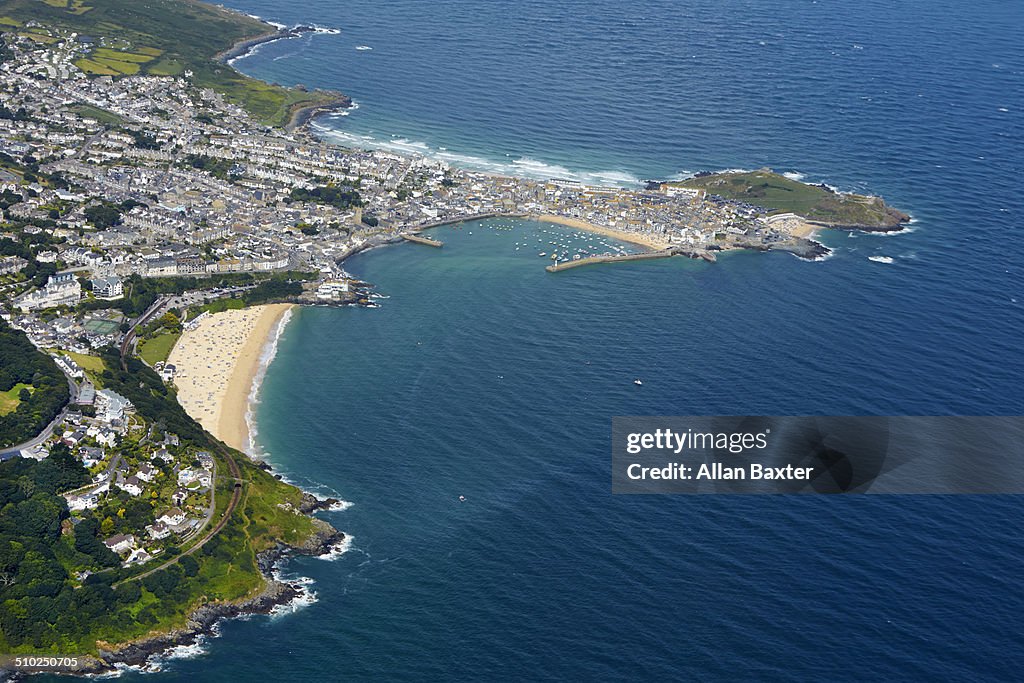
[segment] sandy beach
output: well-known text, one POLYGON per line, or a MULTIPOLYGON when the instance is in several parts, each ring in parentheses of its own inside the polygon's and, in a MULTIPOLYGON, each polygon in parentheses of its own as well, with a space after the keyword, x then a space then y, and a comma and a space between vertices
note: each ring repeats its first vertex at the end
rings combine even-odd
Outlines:
POLYGON ((185 332, 172 350, 167 362, 176 365, 177 372, 174 382, 178 390, 178 400, 188 413, 215 436, 234 448, 242 450, 247 447, 248 429, 245 417, 252 383, 259 368, 261 353, 281 316, 290 308, 291 304, 273 304, 212 314, 200 321, 196 328, 185 332))
POLYGON ((595 225, 580 219, 547 214, 535 216, 536 220, 557 224, 599 234, 617 239, 622 241, 640 245, 657 250, 668 248, 671 244, 666 240, 639 234, 595 225))
POLYGON ((795 237, 808 238, 812 238, 820 226, 813 225, 805 221, 801 220, 797 226, 790 230, 790 234, 795 237))

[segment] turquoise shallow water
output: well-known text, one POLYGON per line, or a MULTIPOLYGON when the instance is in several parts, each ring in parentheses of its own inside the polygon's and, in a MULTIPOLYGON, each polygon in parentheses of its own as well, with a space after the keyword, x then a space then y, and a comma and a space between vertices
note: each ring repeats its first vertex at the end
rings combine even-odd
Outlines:
POLYGON ((627 414, 1019 414, 1024 403, 1020 346, 1022 279, 1019 243, 1024 94, 1019 8, 1007 2, 816 3, 803 1, 484 3, 467 0, 277 4, 261 0, 233 0, 232 6, 282 22, 316 22, 343 32, 269 44, 238 67, 269 80, 343 89, 361 104, 351 115, 320 121, 343 139, 473 157, 465 163, 622 182, 704 168, 773 166, 850 189, 877 192, 915 216, 914 231, 894 237, 825 235, 836 255, 814 264, 783 254, 729 254, 714 265, 673 259, 545 273, 536 252, 514 248, 547 226, 494 222, 438 231, 443 250, 407 245, 360 254, 346 266, 388 295, 377 309, 301 310, 285 331, 258 406, 259 442, 276 468, 299 484, 353 503, 327 517, 354 537, 349 551, 333 561, 296 559, 286 571, 314 579, 317 602, 288 616, 227 623, 202 657, 169 663, 163 678, 225 680, 262 676, 325 679, 597 679, 1006 679, 1021 668, 1021 503, 1016 497, 703 498, 611 496, 609 460, 611 416, 627 414))

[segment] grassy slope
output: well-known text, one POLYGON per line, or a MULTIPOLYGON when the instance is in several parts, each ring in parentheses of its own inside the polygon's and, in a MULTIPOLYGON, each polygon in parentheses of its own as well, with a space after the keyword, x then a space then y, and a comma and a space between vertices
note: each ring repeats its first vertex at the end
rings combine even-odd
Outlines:
POLYGON ((824 187, 802 183, 772 172, 763 170, 745 173, 725 173, 693 178, 674 184, 686 187, 705 189, 708 193, 747 202, 780 212, 792 212, 813 221, 838 225, 893 226, 908 220, 907 216, 887 206, 880 198, 857 195, 837 194, 824 187))
POLYGON ((174 345, 180 337, 180 333, 174 333, 166 332, 149 339, 143 340, 139 352, 139 356, 151 366, 155 365, 156 363, 165 361, 174 345))
POLYGON ((22 389, 33 389, 32 385, 22 383, 18 383, 9 390, 5 392, 0 392, 0 415, 5 415, 16 410, 20 402, 19 394, 22 389))
MULTIPOLYGON (((193 0, 150 0, 144 3, 131 0, 91 0, 86 4, 92 8, 80 14, 36 0, 5 0, 2 15, 23 24, 33 19, 47 26, 59 27, 96 38, 101 36, 126 41, 130 46, 120 58, 120 63, 106 61, 107 66, 118 66, 110 72, 118 72, 138 66, 140 73, 176 74, 188 69, 194 71, 193 82, 222 93, 230 100, 243 106, 258 119, 268 124, 284 125, 293 107, 327 101, 330 97, 324 93, 306 93, 269 84, 245 76, 228 66, 214 61, 215 55, 231 47, 235 42, 267 33, 272 27, 254 19, 193 0), (160 56, 144 62, 138 62, 146 53, 160 56)), ((107 51, 89 61, 103 66, 107 51)))

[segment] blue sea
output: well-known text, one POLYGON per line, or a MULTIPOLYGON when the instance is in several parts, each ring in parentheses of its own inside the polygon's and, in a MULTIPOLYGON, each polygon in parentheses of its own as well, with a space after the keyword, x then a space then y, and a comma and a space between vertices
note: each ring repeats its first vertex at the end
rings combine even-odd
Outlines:
POLYGON ((677 259, 597 266, 550 275, 538 255, 554 238, 588 243, 596 238, 528 221, 495 220, 436 230, 444 249, 404 245, 363 252, 345 266, 386 296, 374 309, 303 309, 285 327, 256 405, 259 450, 288 480, 351 505, 324 515, 352 537, 347 551, 331 559, 293 559, 283 571, 310 579, 315 599, 289 614, 226 623, 198 656, 168 661, 158 679, 179 680, 911 680, 1007 680, 1024 669, 1024 503, 1019 497, 756 497, 612 496, 610 479, 611 416, 679 414, 1021 414, 1024 403, 1024 263, 1020 250, 1024 159, 1024 12, 1017 1, 742 0, 676 2, 415 0, 279 3, 268 0, 230 0, 229 6, 284 24, 310 23, 342 30, 266 44, 235 65, 271 82, 342 89, 359 108, 316 121, 321 136, 353 145, 415 151, 477 168, 626 185, 706 169, 769 167, 846 190, 879 194, 914 217, 910 230, 891 236, 825 232, 833 257, 810 263, 786 254, 729 253, 714 264, 677 259))

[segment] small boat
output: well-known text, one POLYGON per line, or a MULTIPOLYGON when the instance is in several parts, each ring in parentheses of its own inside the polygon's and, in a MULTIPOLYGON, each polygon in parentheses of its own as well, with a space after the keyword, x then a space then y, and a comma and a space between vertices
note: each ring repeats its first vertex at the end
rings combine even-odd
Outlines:
POLYGON ((359 51, 371 51, 373 48, 369 46, 365 45, 360 45, 355 47, 355 49, 359 51))
POLYGON ((464 495, 460 495, 459 497, 459 501, 461 502, 465 502, 466 500, 465 496, 464 495))
POLYGON ((638 378, 636 379, 634 379, 633 383, 638 386, 642 386, 643 382, 638 378))
POLYGON ((546 252, 541 252, 537 255, 540 257, 544 257, 546 256, 546 252))

